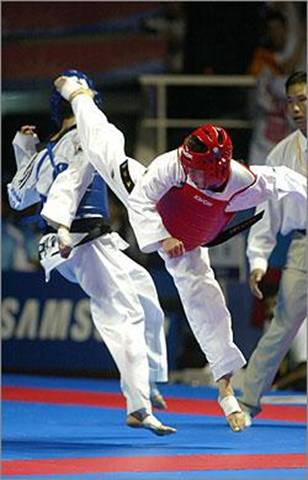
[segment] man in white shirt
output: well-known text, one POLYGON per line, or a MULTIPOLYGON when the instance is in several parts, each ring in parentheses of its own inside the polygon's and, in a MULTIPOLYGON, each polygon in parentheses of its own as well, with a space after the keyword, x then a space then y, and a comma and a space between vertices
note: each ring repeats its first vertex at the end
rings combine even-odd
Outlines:
MULTIPOLYGON (((245 374, 242 395, 240 399, 240 403, 247 413, 247 424, 251 423, 249 416, 256 416, 261 410, 261 399, 264 393, 269 390, 283 358, 289 349, 294 338, 305 319, 307 314, 306 296, 307 292, 306 234, 307 208, 305 203, 299 202, 288 196, 279 201, 271 200, 258 208, 265 210, 263 220, 252 227, 249 234, 247 251, 250 267, 250 287, 252 292, 257 298, 262 299, 262 293, 259 285, 267 270, 269 258, 276 244, 276 237, 280 231, 284 236, 293 231, 293 237, 288 252, 287 263, 283 271, 279 289, 277 307, 269 328, 259 342, 249 361, 245 374)), ((296 130, 279 143, 271 152, 267 159, 267 165, 274 167, 283 165, 289 167, 302 174, 307 176, 307 159, 306 116, 307 88, 305 72, 296 72, 289 77, 286 83, 286 89, 288 104, 288 112, 295 126, 296 130)))
MULTIPOLYGON (((56 86, 64 97, 70 101, 75 114, 82 145, 89 161, 128 208, 129 218, 135 232, 139 246, 143 252, 158 251, 164 260, 168 271, 173 277, 181 298, 187 318, 198 341, 209 362, 219 389, 219 403, 232 430, 239 431, 245 429, 245 418, 233 393, 231 376, 245 364, 245 359, 233 341, 230 314, 226 306, 223 294, 211 268, 207 249, 200 246, 215 239, 237 211, 250 208, 269 198, 280 198, 289 194, 300 200, 306 199, 306 178, 286 167, 273 168, 257 166, 249 169, 232 159, 232 143, 227 133, 221 128, 210 125, 204 125, 192 133, 179 148, 159 156, 153 161, 145 173, 136 172, 137 168, 136 162, 125 155, 123 135, 109 122, 104 114, 96 108, 89 92, 71 78, 62 77, 56 81, 56 86)), ((68 175, 66 187, 55 181, 42 214, 48 219, 68 228, 78 200, 74 196, 78 190, 71 182, 83 183, 83 187, 79 189, 81 194, 87 183, 86 178, 92 167, 88 165, 79 165, 78 172, 63 172, 68 175), (58 212, 56 207, 60 197, 67 207, 70 202, 70 210, 58 212), (78 174, 84 178, 83 182, 76 180, 78 174)))

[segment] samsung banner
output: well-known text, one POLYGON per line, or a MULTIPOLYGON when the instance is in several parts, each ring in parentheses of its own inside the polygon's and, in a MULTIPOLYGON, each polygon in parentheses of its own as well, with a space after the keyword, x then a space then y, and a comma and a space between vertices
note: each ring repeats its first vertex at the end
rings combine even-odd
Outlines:
POLYGON ((45 284, 43 272, 12 272, 3 273, 2 328, 2 360, 3 368, 23 371, 54 372, 84 372, 115 371, 115 366, 91 319, 88 299, 78 286, 68 282, 55 272, 50 283, 45 284))
MULTIPOLYGON (((77 285, 70 283, 54 272, 49 283, 45 284, 43 272, 11 272, 3 272, 2 281, 2 364, 4 371, 64 374, 117 375, 117 370, 111 356, 92 322, 88 299, 77 285)), ((166 316, 166 332, 168 348, 169 367, 171 371, 177 368, 177 360, 183 351, 187 326, 177 293, 170 276, 164 271, 152 272, 166 316)), ((249 353, 256 340, 256 333, 249 328, 250 300, 246 285, 236 283, 225 286, 229 305, 233 314, 233 322, 236 340, 245 353, 249 353)))
MULTIPOLYGON (((117 369, 106 347, 92 321, 88 298, 78 286, 65 280, 55 270, 49 283, 45 283, 43 272, 20 272, 11 271, 3 273, 2 312, 2 361, 3 369, 11 371, 45 373, 94 374, 117 375, 117 369)), ((176 291, 168 274, 165 271, 159 281, 164 290, 165 304, 173 311, 166 315, 166 334, 170 332, 169 365, 174 367, 176 360, 176 339, 174 334, 183 319, 183 313, 175 313, 179 305, 176 291)), ((177 334, 177 342, 181 343, 181 336, 177 334)))

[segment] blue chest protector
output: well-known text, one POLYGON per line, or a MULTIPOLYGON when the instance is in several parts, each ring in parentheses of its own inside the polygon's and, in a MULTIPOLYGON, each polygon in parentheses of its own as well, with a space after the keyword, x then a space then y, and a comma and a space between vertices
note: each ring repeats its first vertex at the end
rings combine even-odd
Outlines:
POLYGON ((109 210, 107 190, 107 186, 104 180, 96 173, 93 182, 89 186, 86 191, 79 205, 76 215, 77 217, 81 218, 89 216, 101 216, 106 219, 109 217, 109 210))
MULTIPOLYGON (((102 217, 107 220, 109 216, 109 210, 107 188, 105 181, 96 173, 95 173, 93 181, 88 187, 78 207, 76 214, 76 218, 97 217, 102 217)), ((47 151, 47 155, 42 158, 49 159, 53 170, 53 180, 68 167, 68 163, 60 163, 56 164, 54 157, 53 150, 54 142, 49 142, 46 147, 47 151)), ((44 202, 47 199, 41 198, 44 202)))

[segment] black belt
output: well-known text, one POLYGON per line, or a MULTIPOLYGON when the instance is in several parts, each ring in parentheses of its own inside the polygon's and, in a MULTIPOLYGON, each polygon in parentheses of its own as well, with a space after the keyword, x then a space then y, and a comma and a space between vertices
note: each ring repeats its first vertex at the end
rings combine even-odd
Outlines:
POLYGON ((225 230, 220 233, 211 241, 203 245, 203 246, 207 247, 211 247, 216 246, 225 242, 246 229, 251 227, 254 224, 261 220, 264 214, 264 210, 257 214, 225 230))
POLYGON ((95 229, 99 229, 101 230, 101 234, 104 234, 111 233, 111 228, 109 223, 104 219, 100 217, 88 217, 86 218, 76 219, 72 222, 70 230, 71 233, 80 233, 91 232, 91 230, 95 229))
POLYGON ((297 229, 293 231, 293 233, 305 236, 306 234, 306 229, 297 229))
MULTIPOLYGON (((104 219, 100 217, 87 217, 89 218, 76 219, 73 221, 70 229, 70 233, 87 233, 87 235, 83 238, 76 244, 72 247, 74 248, 85 244, 100 237, 101 236, 112 232, 110 225, 106 223, 104 219)), ((52 233, 57 232, 50 227, 50 230, 45 233, 52 233)), ((52 257, 60 252, 58 251, 52 253, 52 257)))
MULTIPOLYGON (((72 225, 71 223, 70 233, 89 233, 95 229, 96 230, 101 232, 100 235, 106 234, 112 232, 110 225, 106 220, 101 217, 87 217, 73 220, 72 225)), ((51 233, 55 233, 58 231, 51 226, 47 226, 47 227, 44 233, 46 234, 51 233)))

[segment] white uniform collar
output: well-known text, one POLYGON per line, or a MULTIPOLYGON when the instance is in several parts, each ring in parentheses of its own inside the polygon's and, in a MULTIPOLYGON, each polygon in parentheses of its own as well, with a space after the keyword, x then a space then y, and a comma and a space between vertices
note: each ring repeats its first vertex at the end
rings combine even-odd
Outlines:
POLYGON ((306 150, 307 148, 307 138, 302 132, 300 129, 297 129, 296 132, 298 136, 299 140, 301 144, 301 148, 302 146, 303 150, 306 150))

